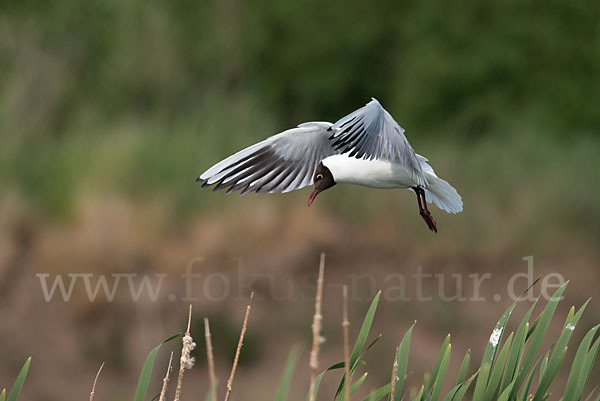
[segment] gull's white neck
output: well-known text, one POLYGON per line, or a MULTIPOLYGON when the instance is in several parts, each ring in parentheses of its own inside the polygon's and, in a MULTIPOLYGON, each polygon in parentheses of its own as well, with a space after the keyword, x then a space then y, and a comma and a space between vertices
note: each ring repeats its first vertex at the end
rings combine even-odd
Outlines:
POLYGON ((328 157, 322 161, 323 165, 330 170, 336 183, 345 183, 356 184, 376 188, 407 188, 416 186, 416 183, 410 178, 410 174, 401 164, 383 160, 372 160, 358 159, 354 157, 349 157, 345 155, 336 155, 328 157))

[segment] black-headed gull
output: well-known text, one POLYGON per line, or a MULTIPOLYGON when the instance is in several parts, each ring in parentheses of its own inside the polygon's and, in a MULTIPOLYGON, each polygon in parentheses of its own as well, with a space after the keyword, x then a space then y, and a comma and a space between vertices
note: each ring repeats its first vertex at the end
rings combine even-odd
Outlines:
POLYGON ((197 178, 206 187, 214 184, 213 190, 227 188, 227 193, 241 190, 242 194, 249 192, 263 193, 288 192, 314 184, 314 188, 308 200, 309 207, 319 193, 339 183, 356 184, 374 188, 403 188, 412 190, 417 197, 420 214, 431 230, 437 232, 437 225, 427 206, 427 202, 431 202, 444 211, 455 214, 462 211, 463 205, 461 197, 451 185, 437 176, 425 157, 416 154, 404 134, 404 130, 375 98, 369 103, 333 124, 326 122, 308 122, 268 138, 236 153, 211 167, 197 178))

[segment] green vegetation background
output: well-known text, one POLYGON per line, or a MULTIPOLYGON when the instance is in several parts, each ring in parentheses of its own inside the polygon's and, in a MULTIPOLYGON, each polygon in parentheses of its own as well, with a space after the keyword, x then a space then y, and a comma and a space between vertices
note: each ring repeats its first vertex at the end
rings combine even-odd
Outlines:
POLYGON ((588 230, 600 223, 597 184, 600 180, 598 161, 600 118, 598 99, 600 84, 600 6, 595 1, 460 1, 304 1, 129 1, 111 0, 99 2, 64 0, 59 2, 4 0, 0 6, 0 184, 3 194, 12 189, 49 215, 68 214, 74 198, 83 190, 117 191, 140 200, 157 193, 166 194, 179 213, 193 212, 215 200, 193 185, 193 178, 212 163, 239 148, 304 121, 335 120, 377 96, 403 126, 417 151, 429 156, 437 168, 466 195, 482 186, 500 198, 506 192, 526 194, 543 202, 543 207, 588 230))
MULTIPOLYGON (((589 0, 423 1, 123 0, 0 0, 0 312, 6 321, 0 339, 14 348, 0 367, 3 378, 16 371, 30 352, 37 364, 54 368, 31 373, 34 392, 48 399, 81 399, 101 361, 107 361, 107 385, 118 400, 124 397, 147 350, 184 320, 187 304, 162 301, 151 305, 101 302, 43 303, 35 274, 43 271, 65 275, 79 268, 96 273, 135 272, 167 272, 176 279, 193 256, 205 256, 211 270, 235 278, 234 256, 245 255, 249 274, 291 275, 297 281, 314 270, 319 252, 328 251, 327 278, 331 283, 347 282, 348 275, 371 272, 381 280, 400 271, 410 277, 417 265, 432 273, 494 273, 484 295, 504 294, 509 277, 526 269, 521 257, 535 254, 536 276, 557 272, 572 280, 570 302, 580 305, 597 290, 600 231, 600 2, 589 0), (453 217, 433 208, 441 233, 432 235, 418 216, 413 196, 406 191, 378 191, 341 185, 324 194, 307 210, 308 190, 282 195, 240 197, 201 190, 193 180, 210 165, 242 147, 308 120, 334 121, 369 101, 375 96, 401 124, 416 151, 428 157, 439 175, 451 182, 463 196, 466 211, 453 217)), ((377 360, 384 360, 413 321, 419 319, 415 377, 421 377, 446 333, 453 333, 458 354, 472 346, 475 358, 489 337, 489 329, 508 304, 502 302, 385 302, 377 321, 384 336, 377 360)), ((262 400, 258 377, 277 378, 292 341, 309 336, 312 302, 272 302, 257 303, 242 362, 250 365, 237 384, 262 400)), ((225 378, 239 330, 239 300, 193 306, 197 314, 212 316, 221 378, 225 378)), ((339 295, 332 290, 324 307, 329 318, 325 361, 338 361, 341 352, 338 329, 339 295)), ((369 386, 389 379, 389 365, 372 364, 369 386)), ((593 299, 584 328, 598 323, 600 303, 593 299)), ((194 374, 198 394, 205 394, 205 372, 199 369, 194 374)))

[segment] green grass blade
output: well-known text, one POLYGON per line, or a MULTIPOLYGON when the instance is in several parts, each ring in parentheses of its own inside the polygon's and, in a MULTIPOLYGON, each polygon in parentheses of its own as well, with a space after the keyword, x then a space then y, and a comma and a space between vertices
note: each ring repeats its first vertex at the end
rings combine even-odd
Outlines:
POLYGON ((1 393, 0 391, 0 401, 5 401, 6 391, 6 389, 3 389, 1 393))
POLYGON ((439 370, 436 373, 435 379, 435 383, 433 387, 431 395, 426 398, 430 401, 437 401, 441 392, 444 383, 447 370, 451 353, 451 344, 448 344, 441 362, 439 370))
POLYGON ((579 377, 578 386, 575 392, 580 395, 583 394, 583 391, 588 378, 591 372, 594 362, 599 350, 600 346, 600 337, 594 343, 587 354, 585 360, 583 368, 580 376, 579 377))
POLYGON ((540 383, 532 401, 541 401, 545 393, 554 379, 562 362, 565 358, 568 343, 578 323, 590 300, 588 299, 577 312, 575 315, 574 308, 571 308, 564 325, 560 336, 546 368, 540 380, 540 383))
POLYGON ((8 396, 7 401, 16 401, 21 391, 28 372, 31 361, 31 356, 26 361, 19 374, 8 396))
POLYGON ((273 401, 286 401, 290 386, 293 374, 295 370, 297 360, 299 351, 299 346, 293 346, 288 356, 277 390, 273 401))
POLYGON ((464 384, 465 383, 461 383, 459 384, 454 386, 446 395, 442 400, 443 401, 449 401, 453 400, 453 399, 464 384))
POLYGON ((513 387, 511 395, 509 399, 514 399, 519 388, 531 366, 541 345, 543 338, 547 331, 551 319, 555 311, 561 297, 569 282, 568 281, 556 290, 542 312, 538 317, 530 329, 528 339, 530 342, 527 350, 523 359, 523 362, 515 379, 515 384, 513 387))
MULTIPOLYGON (((365 316, 349 361, 351 377, 353 375, 361 356, 362 351, 365 346, 372 324, 379 300, 382 291, 379 291, 373 300, 365 316)), ((335 395, 334 398, 338 396, 343 389, 345 384, 345 374, 341 380, 335 395)), ((379 340, 377 338, 369 345, 372 346, 379 340)))
POLYGON ((436 362, 429 378, 425 384, 424 390, 425 398, 429 394, 438 374, 440 367, 442 363, 442 360, 448 347, 450 340, 450 334, 448 334, 445 339, 440 349, 436 362))
POLYGON ((538 379, 538 387, 539 385, 539 384, 542 380, 542 378, 546 372, 546 368, 548 367, 548 360, 550 357, 550 351, 549 351, 544 355, 544 359, 542 359, 542 363, 540 366, 540 373, 538 379))
POLYGON ((161 346, 166 343, 182 335, 179 333, 168 338, 162 342, 153 349, 149 353, 144 363, 138 382, 137 388, 134 397, 134 401, 143 401, 147 391, 150 378, 155 361, 156 357, 161 346))
POLYGON ((580 343, 572 364, 571 369, 563 395, 563 401, 572 401, 579 400, 582 394, 576 394, 576 390, 578 386, 578 383, 582 375, 585 362, 590 346, 594 338, 596 333, 600 327, 599 324, 588 331, 580 343))
POLYGON ((476 378, 478 376, 479 372, 475 372, 466 382, 461 383, 458 387, 459 387, 456 392, 456 393, 451 396, 450 398, 446 397, 443 401, 461 401, 470 387, 472 383, 476 378))
POLYGON ((590 401, 597 390, 598 388, 598 386, 597 386, 595 387, 594 387, 590 393, 586 398, 584 401, 590 401))
POLYGON ((367 346, 364 351, 363 354, 370 350, 382 337, 382 335, 380 334, 368 345, 367 346))
POLYGON ((370 395, 363 399, 363 401, 375 401, 379 400, 387 395, 391 390, 391 383, 388 383, 370 394, 370 395))
MULTIPOLYGON (((520 397, 519 400, 522 401, 526 401, 528 397, 529 390, 531 386, 533 379, 534 374, 537 369, 537 368, 541 361, 541 357, 540 357, 532 369, 528 376, 520 397)), ((511 396, 515 392, 516 378, 513 387, 511 391, 511 396)))
POLYGON ((490 336, 490 338, 486 346, 480 367, 480 373, 477 379, 474 392, 474 397, 477 396, 474 400, 483 400, 486 388, 488 383, 490 371, 493 365, 494 360, 497 353, 498 347, 502 339, 506 325, 518 301, 514 301, 505 311, 496 324, 490 336))
POLYGON ((350 366, 352 367, 358 360, 362 350, 366 342, 372 324, 379 300, 382 291, 379 291, 373 300, 367 312, 364 319, 358 336, 353 350, 350 359, 350 366))
MULTIPOLYGON (((330 371, 338 369, 343 369, 344 367, 344 362, 339 362, 331 366, 317 376, 315 380, 314 397, 314 399, 317 399, 318 391, 321 382, 325 374, 330 371)), ((311 400, 310 399, 310 388, 309 391, 307 395, 307 401, 311 400)))
POLYGON ((355 393, 365 380, 368 374, 366 371, 362 376, 353 383, 350 390, 350 395, 352 395, 355 393))
MULTIPOLYGON (((327 370, 325 371, 324 371, 316 377, 315 381, 314 392, 314 400, 315 398, 316 400, 319 388, 319 387, 323 377, 328 370, 327 370)), ((310 400, 310 388, 306 399, 308 401, 310 400)))
POLYGON ((543 358, 540 366, 539 379, 540 382, 545 373, 548 363, 550 351, 548 351, 543 358))
POLYGON ((467 375, 468 369, 470 362, 471 351, 468 349, 462 362, 460 367, 458 376, 457 377, 456 385, 458 385, 462 384, 465 380, 467 375))
POLYGON ((507 357, 512 344, 513 337, 513 333, 510 334, 503 346, 494 363, 488 382, 486 389, 484 393, 484 401, 491 401, 493 397, 496 392, 501 379, 507 357))
POLYGON ((519 365, 521 362, 522 358, 528 331, 528 322, 539 299, 537 298, 523 318, 516 332, 513 343, 508 357, 499 391, 503 391, 514 379, 518 372, 519 365))
POLYGON ((216 383, 212 385, 211 385, 205 397, 205 401, 211 401, 213 398, 213 396, 217 388, 217 383, 216 383))
POLYGON ((411 398, 411 401, 422 401, 424 393, 424 385, 422 385, 419 392, 418 393, 414 398, 411 398))
POLYGON ((530 326, 526 336, 526 341, 528 341, 535 330, 537 328, 541 315, 542 314, 538 315, 531 326, 530 326))
POLYGON ((403 338, 397 350, 397 358, 396 360, 398 364, 397 373, 397 380, 395 388, 394 401, 399 401, 404 387, 404 383, 406 379, 406 375, 410 351, 410 347, 414 325, 414 324, 408 329, 403 338))
POLYGON ((377 305, 379 302, 379 298, 381 295, 381 291, 379 291, 371 303, 369 309, 366 314, 359 332, 350 357, 350 366, 353 366, 358 360, 361 352, 367 341, 367 337, 369 336, 369 331, 371 331, 371 326, 373 323, 373 319, 375 316, 375 312, 377 309, 377 305))
MULTIPOLYGON (((491 334, 482 358, 481 369, 482 373, 484 373, 483 367, 486 365, 492 366, 500 343, 507 323, 516 305, 516 300, 508 307, 500 318, 491 334)), ((479 389, 483 394, 483 389, 487 386, 487 382, 489 378, 487 374, 480 374, 476 383, 476 390, 479 389)))
POLYGON ((500 396, 498 397, 497 401, 508 401, 508 397, 509 397, 511 392, 514 385, 514 382, 513 382, 509 384, 505 390, 501 392, 500 396))
POLYGON ((482 401, 483 399, 485 388, 485 384, 489 376, 490 370, 490 364, 486 363, 480 368, 474 391, 472 401, 482 401), (481 379, 482 376, 485 379, 481 379))

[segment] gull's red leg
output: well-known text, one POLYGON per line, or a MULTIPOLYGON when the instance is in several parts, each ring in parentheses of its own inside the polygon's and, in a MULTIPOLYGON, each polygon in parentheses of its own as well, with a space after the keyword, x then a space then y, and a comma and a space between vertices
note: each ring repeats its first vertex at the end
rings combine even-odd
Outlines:
POLYGON ((431 214, 428 209, 427 206, 424 189, 419 187, 414 187, 415 193, 417 194, 417 198, 419 207, 419 211, 421 216, 424 220, 428 226, 430 230, 436 232, 438 231, 436 222, 431 214))

